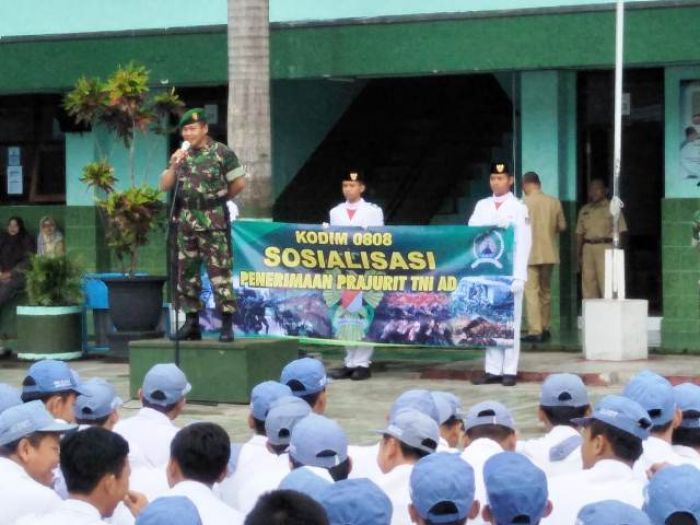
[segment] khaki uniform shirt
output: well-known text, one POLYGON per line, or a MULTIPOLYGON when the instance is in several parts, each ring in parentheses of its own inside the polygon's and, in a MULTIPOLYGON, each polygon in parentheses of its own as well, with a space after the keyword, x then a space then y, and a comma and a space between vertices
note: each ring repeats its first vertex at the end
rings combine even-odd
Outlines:
POLYGON ((561 202, 555 198, 536 190, 522 199, 528 208, 532 233, 532 243, 528 265, 556 264, 560 262, 559 255, 558 234, 566 229, 566 222, 563 212, 561 202))
MULTIPOLYGON (((576 235, 582 235, 585 240, 594 241, 612 238, 613 230, 613 218, 610 212, 608 199, 604 199, 597 203, 590 203, 583 206, 579 213, 576 230, 576 235)), ((620 213, 619 228, 620 233, 628 231, 623 213, 620 213)))

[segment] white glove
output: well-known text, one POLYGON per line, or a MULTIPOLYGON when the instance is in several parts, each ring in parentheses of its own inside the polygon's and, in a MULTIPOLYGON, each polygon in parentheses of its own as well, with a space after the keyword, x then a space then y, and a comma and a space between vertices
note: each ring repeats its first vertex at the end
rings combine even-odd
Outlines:
POLYGON ((322 228, 325 230, 329 229, 330 226, 328 222, 323 222, 322 224, 322 228))
POLYGON ((512 282, 511 287, 511 291, 514 293, 520 293, 524 291, 524 287, 525 283, 523 280, 519 279, 514 279, 512 282))
POLYGON ((506 218, 499 218, 496 224, 497 227, 502 229, 506 229, 511 225, 510 221, 506 218))

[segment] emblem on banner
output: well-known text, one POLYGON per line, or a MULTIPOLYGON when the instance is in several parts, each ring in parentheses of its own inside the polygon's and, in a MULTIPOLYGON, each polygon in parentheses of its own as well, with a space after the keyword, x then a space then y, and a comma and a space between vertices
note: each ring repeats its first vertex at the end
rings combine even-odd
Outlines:
POLYGON ((482 233, 476 237, 473 244, 473 253, 476 260, 471 264, 471 268, 473 269, 485 264, 489 264, 494 266, 499 269, 503 268, 500 258, 502 257, 505 249, 505 242, 501 233, 495 230, 490 232, 482 233))

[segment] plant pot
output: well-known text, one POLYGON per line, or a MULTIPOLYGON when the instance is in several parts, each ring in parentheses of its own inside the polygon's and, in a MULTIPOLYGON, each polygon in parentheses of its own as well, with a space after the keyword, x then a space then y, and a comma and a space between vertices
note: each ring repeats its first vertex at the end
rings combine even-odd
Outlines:
POLYGON ((103 279, 108 289, 110 315, 117 332, 155 332, 161 320, 163 304, 163 286, 167 277, 157 276, 137 276, 131 277, 109 277, 103 279))
POLYGON ((58 359, 63 360, 80 358, 82 354, 82 308, 78 306, 55 306, 51 307, 39 306, 17 306, 17 354, 20 359, 34 360, 49 359, 58 359))

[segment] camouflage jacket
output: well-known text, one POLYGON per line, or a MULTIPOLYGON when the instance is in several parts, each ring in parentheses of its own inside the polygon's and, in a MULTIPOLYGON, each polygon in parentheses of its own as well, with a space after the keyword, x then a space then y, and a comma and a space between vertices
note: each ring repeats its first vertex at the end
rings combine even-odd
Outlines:
POLYGON ((180 222, 196 231, 213 230, 228 230, 229 226, 227 220, 225 203, 210 209, 197 209, 186 204, 187 200, 206 199, 214 199, 224 197, 228 194, 228 184, 237 178, 244 175, 244 170, 235 153, 224 144, 209 139, 203 147, 190 149, 186 158, 177 168, 176 172, 179 182, 179 195, 185 202, 181 207, 179 215, 180 222))

